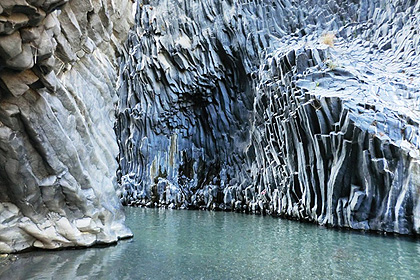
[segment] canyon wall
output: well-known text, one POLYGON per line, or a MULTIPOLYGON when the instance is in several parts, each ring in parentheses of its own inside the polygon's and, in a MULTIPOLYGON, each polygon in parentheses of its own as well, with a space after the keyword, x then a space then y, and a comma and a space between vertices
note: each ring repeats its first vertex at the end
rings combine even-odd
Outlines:
POLYGON ((36 247, 48 249, 109 243, 132 235, 125 225, 121 204, 233 211, 274 215, 332 226, 410 234, 420 234, 419 104, 420 64, 420 5, 419 1, 281 0, 208 0, 196 1, 154 0, 133 2, 129 0, 4 0, 0 5, 0 252, 14 252, 36 247))
POLYGON ((116 157, 118 150, 113 129, 115 119, 114 108, 118 98, 115 91, 121 47, 133 22, 133 3, 129 0, 2 0, 0 6, 0 252, 13 252, 35 247, 49 249, 73 246, 88 246, 100 243, 109 243, 131 235, 130 230, 124 226, 124 215, 116 193, 115 171, 117 167, 116 157))
POLYGON ((223 0, 183 1, 152 0, 139 3, 135 29, 131 31, 120 70, 119 100, 116 130, 120 151, 117 178, 122 187, 121 200, 123 204, 177 208, 225 210, 276 215, 330 226, 411 234, 420 234, 419 104, 420 82, 420 34, 420 3, 415 1, 283 0, 265 1, 223 0))

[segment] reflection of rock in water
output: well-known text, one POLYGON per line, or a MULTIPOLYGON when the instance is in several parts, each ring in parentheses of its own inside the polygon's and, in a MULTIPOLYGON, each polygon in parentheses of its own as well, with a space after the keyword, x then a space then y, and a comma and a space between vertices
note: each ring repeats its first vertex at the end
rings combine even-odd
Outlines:
POLYGON ((33 252, 17 255, 19 259, 12 266, 0 267, 0 279, 170 279, 240 279, 244 277, 254 279, 310 279, 370 279, 395 277, 405 279, 415 279, 419 272, 419 257, 420 243, 408 238, 387 238, 378 235, 353 233, 324 229, 306 224, 284 220, 264 218, 259 216, 207 211, 172 211, 161 209, 132 208, 128 212, 128 223, 135 235, 134 239, 120 242, 117 246, 106 248, 91 248, 84 250, 73 250, 33 252))
POLYGON ((120 263, 125 251, 130 244, 128 241, 121 241, 119 245, 105 248, 93 248, 81 250, 51 251, 48 252, 44 251, 25 253, 16 255, 15 260, 7 263, 0 264, 0 278, 3 279, 121 279, 124 275, 121 270, 125 267, 120 263), (111 267, 115 269, 104 269, 111 267))
POLYGON ((334 251, 333 256, 336 260, 344 261, 347 260, 350 256, 345 250, 341 248, 338 248, 334 251))
POLYGON ((419 105, 420 72, 419 67, 419 3, 414 1, 221 1, 215 0, 193 1, 152 1, 142 6, 137 16, 137 28, 131 32, 121 70, 120 98, 116 130, 120 147, 118 179, 122 186, 122 200, 123 204, 161 205, 165 207, 219 209, 278 215, 334 226, 378 230, 408 234, 420 232, 419 105))

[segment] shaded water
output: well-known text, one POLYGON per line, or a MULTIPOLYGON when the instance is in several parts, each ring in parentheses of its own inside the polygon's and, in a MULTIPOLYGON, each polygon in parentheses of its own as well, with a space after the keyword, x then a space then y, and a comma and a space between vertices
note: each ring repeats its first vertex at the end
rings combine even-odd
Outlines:
POLYGON ((158 209, 126 208, 127 222, 135 235, 133 239, 120 242, 117 246, 79 250, 70 250, 47 252, 34 252, 17 255, 17 260, 6 264, 0 264, 0 279, 287 279, 420 279, 420 240, 398 237, 388 237, 376 235, 326 229, 318 226, 268 217, 231 213, 199 211, 175 211, 158 209))

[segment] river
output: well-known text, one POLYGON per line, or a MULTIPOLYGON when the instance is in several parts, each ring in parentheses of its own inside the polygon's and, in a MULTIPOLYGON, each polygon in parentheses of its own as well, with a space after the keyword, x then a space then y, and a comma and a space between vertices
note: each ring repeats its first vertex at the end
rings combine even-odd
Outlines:
POLYGON ((350 231, 340 231, 303 223, 275 218, 234 213, 133 208, 126 208, 127 224, 135 234, 133 239, 120 241, 116 246, 78 250, 40 251, 17 254, 14 261, 0 263, 0 279, 171 279, 420 279, 420 240, 407 237, 387 236, 350 231))

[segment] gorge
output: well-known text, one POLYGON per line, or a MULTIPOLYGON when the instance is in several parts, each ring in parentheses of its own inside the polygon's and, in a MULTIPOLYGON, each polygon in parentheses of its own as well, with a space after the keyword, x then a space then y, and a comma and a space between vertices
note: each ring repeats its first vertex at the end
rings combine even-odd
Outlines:
POLYGON ((220 210, 272 215, 330 226, 419 236, 420 230, 419 108, 420 88, 420 2, 408 0, 271 0, 202 0, 137 0, 1 0, 0 9, 0 252, 9 253, 32 248, 50 249, 110 243, 133 235, 125 225, 122 205, 190 209, 220 210))

